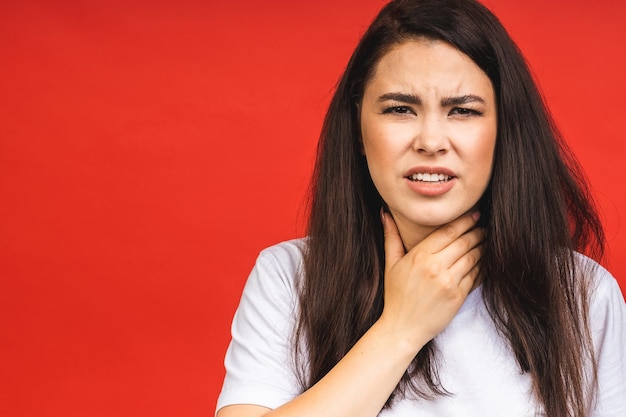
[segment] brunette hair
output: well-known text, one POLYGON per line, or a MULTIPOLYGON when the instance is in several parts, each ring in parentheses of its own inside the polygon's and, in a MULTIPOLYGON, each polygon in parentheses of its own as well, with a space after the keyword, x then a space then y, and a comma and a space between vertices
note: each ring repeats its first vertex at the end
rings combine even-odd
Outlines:
MULTIPOLYGON (((377 63, 394 45, 422 38, 445 41, 471 58, 487 75, 494 86, 498 115, 498 128, 492 175, 488 188, 479 203, 486 235, 484 254, 481 261, 483 299, 496 326, 509 343, 522 371, 531 373, 537 397, 547 416, 584 416, 590 396, 586 388, 595 386, 595 365, 587 316, 588 268, 581 268, 577 250, 597 259, 603 254, 604 234, 581 169, 558 132, 534 82, 524 58, 497 18, 486 8, 474 0, 396 0, 384 7, 360 40, 337 87, 323 124, 312 182, 307 246, 304 256, 304 272, 300 287, 300 309, 296 331, 296 354, 304 365, 300 372, 303 390, 310 387, 328 373, 380 316, 383 308, 384 251, 380 208, 384 204, 371 179, 360 146, 358 106, 377 63), (592 364, 586 373, 585 364, 592 364)), ((435 344, 432 340, 419 352, 387 403, 388 407, 395 396, 413 394, 423 398, 449 394, 439 381, 435 344)))

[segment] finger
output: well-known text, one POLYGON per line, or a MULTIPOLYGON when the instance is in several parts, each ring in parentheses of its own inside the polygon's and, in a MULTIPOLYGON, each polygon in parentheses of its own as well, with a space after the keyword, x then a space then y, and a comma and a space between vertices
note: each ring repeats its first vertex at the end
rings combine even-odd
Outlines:
POLYGON ((440 227, 425 238, 420 246, 427 249, 431 253, 438 253, 449 245, 462 235, 475 226, 480 216, 478 212, 471 213, 467 213, 452 221, 440 227))
POLYGON ((470 291, 476 287, 479 282, 478 280, 480 273, 480 269, 477 263, 461 280, 459 283, 459 288, 466 296, 470 291))
POLYGON ((403 243, 394 220, 389 214, 381 210, 381 220, 383 224, 384 236, 385 266, 385 270, 390 266, 394 265, 405 255, 403 243))
POLYGON ((461 258, 484 241, 485 231, 481 228, 475 228, 468 231, 456 239, 445 248, 441 250, 438 254, 443 263, 447 263, 449 265, 453 265, 461 258))
POLYGON ((459 286, 464 286, 468 284, 464 282, 469 279, 472 284, 479 267, 479 263, 483 253, 483 246, 482 244, 472 249, 464 255, 450 267, 450 275, 459 277, 459 286))

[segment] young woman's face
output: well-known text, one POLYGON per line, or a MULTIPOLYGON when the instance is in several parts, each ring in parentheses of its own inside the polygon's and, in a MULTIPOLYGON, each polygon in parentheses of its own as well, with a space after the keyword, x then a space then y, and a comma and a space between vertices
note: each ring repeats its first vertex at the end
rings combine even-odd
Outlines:
POLYGON ((473 208, 486 189, 490 178, 497 132, 497 114, 493 86, 486 74, 468 57, 452 46, 442 41, 418 40, 398 44, 378 62, 373 77, 366 86, 360 109, 362 140, 362 147, 373 182, 392 213, 405 243, 410 248, 436 227, 454 219, 473 208))

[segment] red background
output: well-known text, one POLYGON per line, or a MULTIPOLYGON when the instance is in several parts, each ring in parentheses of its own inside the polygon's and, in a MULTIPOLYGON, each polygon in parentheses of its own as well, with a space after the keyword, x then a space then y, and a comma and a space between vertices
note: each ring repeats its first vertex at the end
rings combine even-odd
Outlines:
MULTIPOLYGON (((305 222, 303 201, 322 118, 334 85, 358 38, 383 3, 378 0, 345 0, 322 3, 298 1, 50 1, 3 1, 0 6, 0 398, 0 416, 212 415, 223 376, 222 360, 229 338, 229 325, 244 282, 260 248, 301 235, 305 222)), ((499 15, 529 59, 554 115, 581 161, 596 192, 608 235, 609 249, 605 263, 626 289, 623 167, 626 151, 623 135, 626 62, 624 56, 626 5, 616 1, 491 0, 488 4, 499 15)))

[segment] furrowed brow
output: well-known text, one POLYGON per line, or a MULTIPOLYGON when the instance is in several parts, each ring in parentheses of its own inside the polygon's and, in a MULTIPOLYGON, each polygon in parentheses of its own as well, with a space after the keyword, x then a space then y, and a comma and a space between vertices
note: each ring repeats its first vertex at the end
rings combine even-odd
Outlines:
POLYGON ((485 100, 479 96, 473 95, 462 95, 464 96, 448 97, 442 99, 441 103, 442 107, 454 106, 459 105, 465 104, 473 102, 477 102, 485 104, 485 100))
POLYGON ((421 104, 421 99, 417 95, 404 93, 393 92, 391 93, 387 93, 380 96, 377 101, 382 102, 391 100, 409 104, 413 104, 416 105, 421 104))

